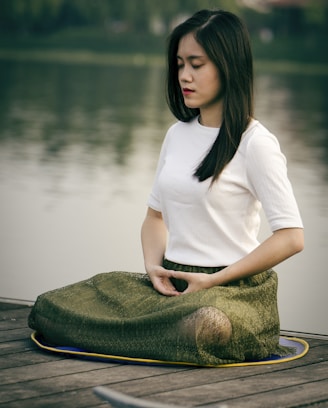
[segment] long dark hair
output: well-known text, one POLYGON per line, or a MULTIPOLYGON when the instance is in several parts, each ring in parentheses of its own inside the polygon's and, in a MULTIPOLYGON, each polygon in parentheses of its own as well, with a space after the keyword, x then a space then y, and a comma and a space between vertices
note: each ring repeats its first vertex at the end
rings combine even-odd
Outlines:
POLYGON ((181 38, 190 33, 194 33, 195 39, 202 47, 211 61, 215 64, 219 72, 223 89, 223 109, 222 122, 219 134, 209 152, 196 169, 194 174, 201 182, 211 177, 213 182, 218 179, 223 169, 232 159, 239 145, 242 134, 247 127, 253 114, 253 62, 249 36, 246 26, 235 14, 225 11, 201 10, 174 29, 169 38, 168 46, 167 91, 167 100, 169 107, 176 118, 182 121, 187 122, 200 114, 199 109, 188 108, 185 104, 178 80, 177 52, 181 38))

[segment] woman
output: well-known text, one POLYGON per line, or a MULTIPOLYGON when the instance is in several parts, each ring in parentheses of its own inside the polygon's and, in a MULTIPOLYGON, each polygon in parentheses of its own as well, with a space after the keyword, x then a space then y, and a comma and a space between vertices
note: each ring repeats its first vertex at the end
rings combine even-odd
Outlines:
POLYGON ((277 308, 277 275, 271 268, 303 249, 303 226, 287 174, 285 161, 276 138, 253 117, 253 79, 252 58, 248 33, 243 23, 230 12, 202 10, 174 29, 169 40, 167 94, 169 106, 178 121, 168 131, 162 147, 154 184, 148 203, 149 208, 142 227, 142 242, 147 278, 142 275, 119 272, 99 275, 88 282, 84 282, 46 294, 51 309, 57 311, 49 318, 40 298, 31 313, 30 324, 52 342, 80 346, 95 351, 128 356, 187 362, 206 365, 265 358, 271 354, 283 354, 288 351, 279 346, 279 318, 277 308), (273 233, 267 240, 260 244, 257 239, 261 204, 273 233), (69 335, 64 327, 64 320, 74 328, 69 335), (59 318, 58 309, 65 311, 59 318))

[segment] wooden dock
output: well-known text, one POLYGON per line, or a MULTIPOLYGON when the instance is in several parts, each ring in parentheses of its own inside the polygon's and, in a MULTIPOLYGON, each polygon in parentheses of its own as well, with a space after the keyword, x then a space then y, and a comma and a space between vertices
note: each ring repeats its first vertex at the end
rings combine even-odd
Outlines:
POLYGON ((117 364, 88 361, 56 355, 39 350, 30 340, 31 330, 26 326, 30 307, 0 303, 0 408, 32 408, 37 407, 54 408, 110 407, 92 392, 95 386, 105 386, 117 391, 149 401, 155 401, 180 407, 243 408, 312 407, 319 408, 328 407, 328 340, 324 338, 306 339, 311 347, 306 357, 286 363, 249 367, 211 368, 165 367, 117 364))

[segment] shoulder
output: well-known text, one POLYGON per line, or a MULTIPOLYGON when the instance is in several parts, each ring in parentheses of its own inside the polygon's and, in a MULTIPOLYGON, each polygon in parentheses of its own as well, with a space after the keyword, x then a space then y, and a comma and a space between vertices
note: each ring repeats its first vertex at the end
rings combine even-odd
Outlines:
POLYGON ((273 134, 264 126, 260 122, 253 120, 243 135, 241 146, 241 153, 246 163, 247 172, 250 173, 255 177, 263 177, 267 174, 276 174, 280 172, 285 172, 287 162, 286 158, 282 152, 277 137, 273 134))
POLYGON ((276 150, 280 151, 280 145, 278 140, 276 136, 269 131, 266 127, 257 120, 253 119, 244 133, 242 137, 240 146, 242 150, 246 153, 250 153, 251 151, 261 153, 267 153, 276 150))

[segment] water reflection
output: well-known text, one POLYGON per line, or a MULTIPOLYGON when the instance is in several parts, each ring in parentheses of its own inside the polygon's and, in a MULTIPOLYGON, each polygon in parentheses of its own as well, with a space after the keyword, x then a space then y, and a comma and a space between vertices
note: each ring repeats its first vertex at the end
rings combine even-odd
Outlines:
MULTIPOLYGON (((85 278, 99 272, 117 269, 124 270, 144 270, 139 239, 139 230, 145 211, 145 204, 152 181, 161 142, 167 128, 174 120, 166 107, 164 96, 164 70, 159 67, 106 67, 52 64, 2 62, 0 69, 0 196, 2 205, 0 237, 1 243, 1 274, 0 297, 33 300, 40 292, 85 278)), ((257 117, 278 136, 289 163, 289 170, 307 229, 307 250, 299 257, 282 265, 280 298, 283 329, 328 334, 328 329, 324 314, 327 307, 324 290, 327 278, 323 273, 327 261, 326 250, 328 220, 327 209, 327 174, 328 125, 327 104, 328 78, 308 75, 278 75, 259 73, 257 84, 257 117), (314 272, 309 273, 315 259, 318 266, 314 272), (304 305, 304 297, 310 300, 304 305)))
MULTIPOLYGON (((289 163, 289 174, 295 189, 306 227, 306 236, 308 240, 309 230, 313 236, 322 237, 319 247, 326 247, 326 236, 323 225, 328 226, 326 222, 317 229, 312 228, 317 224, 315 217, 320 215, 327 221, 328 205, 328 186, 327 182, 328 174, 328 109, 327 92, 328 82, 327 77, 298 76, 277 76, 261 75, 258 80, 259 89, 258 106, 257 112, 259 116, 278 137, 289 163)), ((310 245, 306 244, 306 252, 309 260, 311 253, 313 263, 315 261, 317 250, 310 247, 313 252, 308 251, 310 245)))
MULTIPOLYGON (((310 147, 312 155, 314 153, 324 166, 328 166, 328 81, 326 77, 293 75, 279 76, 259 76, 259 93, 258 108, 260 112, 264 104, 267 113, 271 110, 272 114, 265 118, 274 127, 280 127, 284 132, 290 133, 296 144, 300 143, 305 148, 310 147), (278 117, 279 123, 276 123, 278 117)), ((297 155, 293 154, 293 160, 298 160, 297 155)), ((303 156, 298 159, 303 162, 303 156)))
POLYGON ((8 139, 23 142, 39 141, 43 144, 45 159, 51 156, 60 157, 61 153, 74 144, 79 144, 85 149, 96 153, 105 146, 111 150, 115 163, 124 165, 131 147, 133 131, 138 127, 156 123, 157 128, 164 121, 161 111, 165 110, 164 102, 159 95, 163 83, 162 72, 157 70, 120 67, 109 68, 81 66, 68 66, 41 64, 21 64, 7 63, 2 66, 2 84, 3 96, 0 102, 0 126, 4 131, 0 134, 1 141, 8 139), (152 97, 152 88, 156 89, 156 98, 152 97))

